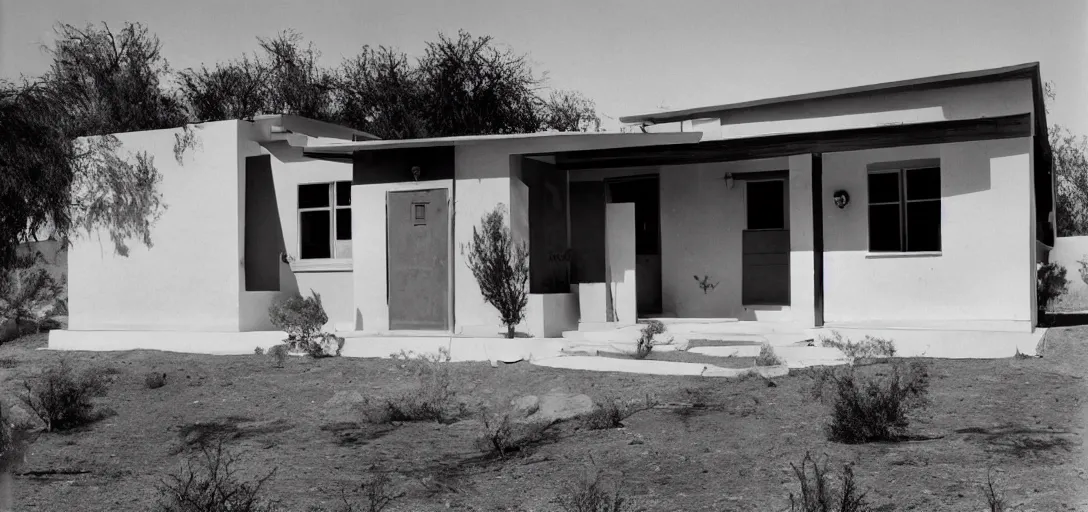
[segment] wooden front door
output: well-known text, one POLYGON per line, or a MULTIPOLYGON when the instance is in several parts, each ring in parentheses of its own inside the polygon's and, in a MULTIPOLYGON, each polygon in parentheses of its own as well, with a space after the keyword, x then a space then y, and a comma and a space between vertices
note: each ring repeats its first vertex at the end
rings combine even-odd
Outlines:
POLYGON ((747 227, 742 236, 742 305, 765 305, 786 306, 790 304, 790 248, 788 182, 783 179, 747 181, 745 194, 747 227))
POLYGON ((389 325, 390 330, 449 330, 449 209, 446 189, 389 192, 387 198, 387 250, 389 325))

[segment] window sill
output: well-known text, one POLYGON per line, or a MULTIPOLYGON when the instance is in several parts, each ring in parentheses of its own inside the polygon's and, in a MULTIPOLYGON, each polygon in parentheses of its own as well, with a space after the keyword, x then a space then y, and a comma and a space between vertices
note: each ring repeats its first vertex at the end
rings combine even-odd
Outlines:
POLYGON ((941 257, 943 253, 940 251, 921 251, 919 252, 870 252, 866 253, 865 258, 870 259, 899 258, 911 258, 934 257, 941 257))
POLYGON ((292 272, 351 272, 353 269, 353 259, 312 259, 310 260, 296 260, 290 264, 292 272))

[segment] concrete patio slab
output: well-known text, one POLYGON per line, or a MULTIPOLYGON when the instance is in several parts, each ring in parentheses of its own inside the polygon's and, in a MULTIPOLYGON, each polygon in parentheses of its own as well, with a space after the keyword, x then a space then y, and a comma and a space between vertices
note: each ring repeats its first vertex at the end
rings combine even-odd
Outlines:
POLYGON ((708 365, 692 363, 611 358, 605 357, 583 356, 563 356, 530 361, 535 365, 554 368, 608 372, 636 373, 650 375, 700 376, 708 365))

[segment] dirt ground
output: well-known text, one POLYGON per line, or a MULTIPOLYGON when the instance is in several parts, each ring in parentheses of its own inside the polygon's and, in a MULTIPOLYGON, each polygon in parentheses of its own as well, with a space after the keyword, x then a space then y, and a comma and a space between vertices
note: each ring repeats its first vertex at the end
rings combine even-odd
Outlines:
POLYGON ((161 479, 178 471, 201 434, 225 434, 244 475, 255 476, 277 469, 268 492, 292 512, 333 506, 341 489, 356 486, 370 471, 390 471, 396 487, 406 494, 388 510, 538 511, 559 510, 553 501, 562 488, 595 467, 607 482, 622 482, 627 493, 647 511, 781 511, 798 487, 789 468, 809 450, 838 465, 853 463, 857 481, 877 510, 976 511, 985 509, 978 487, 992 467, 1014 510, 1088 510, 1088 474, 1083 443, 1088 352, 1088 327, 1053 329, 1048 336, 1044 359, 930 360, 931 405, 913 417, 911 432, 934 439, 891 444, 845 445, 827 441, 822 430, 828 408, 808 395, 813 380, 803 372, 775 380, 773 388, 759 377, 742 381, 567 371, 526 365, 452 364, 458 393, 473 409, 508 407, 512 398, 559 389, 597 398, 655 396, 662 402, 702 403, 706 407, 653 409, 633 415, 622 429, 591 431, 561 428, 556 438, 508 460, 487 460, 475 446, 481 422, 471 419, 446 425, 434 423, 368 425, 360 413, 328 403, 338 391, 356 391, 363 396, 383 397, 415 384, 398 364, 391 360, 290 358, 284 368, 274 368, 267 356, 200 356, 141 351, 117 353, 62 353, 39 350, 46 342, 42 334, 0 346, 0 398, 9 404, 25 377, 64 357, 77 367, 104 366, 118 370, 108 394, 99 402, 117 414, 77 431, 39 435, 14 482, 16 510, 63 511, 144 511, 153 509, 161 479), (143 376, 150 371, 167 373, 166 386, 148 390, 143 376))

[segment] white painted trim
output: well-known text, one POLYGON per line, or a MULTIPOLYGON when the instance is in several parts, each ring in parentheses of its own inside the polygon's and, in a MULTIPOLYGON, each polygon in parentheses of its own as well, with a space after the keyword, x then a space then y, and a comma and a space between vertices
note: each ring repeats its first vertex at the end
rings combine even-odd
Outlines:
POLYGON ((867 252, 864 256, 868 259, 901 258, 935 257, 940 257, 944 254, 940 251, 920 251, 918 252, 867 252))
POLYGON ((353 259, 319 259, 297 260, 291 263, 291 270, 294 272, 353 272, 353 259))

